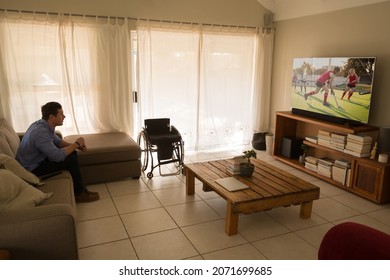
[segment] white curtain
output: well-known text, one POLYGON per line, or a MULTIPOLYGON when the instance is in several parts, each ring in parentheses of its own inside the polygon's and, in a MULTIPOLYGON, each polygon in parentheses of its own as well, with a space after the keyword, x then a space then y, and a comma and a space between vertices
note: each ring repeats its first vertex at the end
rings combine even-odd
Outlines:
POLYGON ((138 88, 141 107, 140 114, 141 120, 149 118, 167 117, 171 118, 171 123, 177 127, 184 138, 186 149, 194 149, 198 150, 246 144, 250 142, 255 125, 258 120, 252 116, 257 115, 258 104, 264 105, 269 99, 258 98, 259 90, 259 72, 264 73, 269 68, 257 66, 257 62, 263 63, 265 59, 259 60, 257 52, 262 49, 256 47, 266 38, 257 34, 256 30, 225 27, 182 26, 174 28, 170 26, 153 26, 143 23, 138 29, 139 81, 138 88))
POLYGON ((22 13, 0 12, 0 107, 0 116, 11 120, 16 130, 21 131, 25 130, 30 123, 41 117, 40 107, 47 102, 56 101, 62 103, 66 116, 64 126, 59 128, 64 134, 83 133, 107 131, 124 131, 131 134, 133 129, 131 84, 130 51, 130 40, 128 24, 126 19, 118 19, 54 15, 30 14, 22 13))
POLYGON ((256 61, 255 78, 254 87, 255 85, 255 92, 252 111, 253 111, 254 131, 261 132, 269 132, 270 128, 271 110, 270 111, 271 99, 271 81, 273 57, 273 51, 274 29, 264 29, 262 33, 257 34, 256 47, 257 49, 255 61, 256 61))

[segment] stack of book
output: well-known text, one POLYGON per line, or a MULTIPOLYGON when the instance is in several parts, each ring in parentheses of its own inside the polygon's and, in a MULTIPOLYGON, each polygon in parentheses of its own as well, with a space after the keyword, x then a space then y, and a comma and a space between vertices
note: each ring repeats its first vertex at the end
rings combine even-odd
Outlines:
POLYGON ((332 167, 334 163, 334 160, 326 157, 324 157, 318 159, 317 169, 317 173, 326 177, 331 178, 332 178, 332 167))
POLYGON ((341 151, 344 151, 346 140, 346 135, 339 134, 335 133, 331 133, 330 146, 333 150, 334 149, 341 151))
POLYGON ((350 181, 346 179, 348 178, 349 180, 349 173, 351 165, 351 162, 346 160, 340 159, 339 159, 335 161, 333 166, 332 169, 332 177, 335 181, 339 182, 344 185, 348 185, 346 181, 350 181))
POLYGON ((318 144, 327 147, 331 147, 331 133, 327 131, 321 130, 319 130, 318 133, 317 137, 318 141, 318 144))
POLYGON ((246 163, 247 161, 247 159, 243 158, 243 155, 239 156, 237 156, 232 158, 232 159, 227 160, 228 162, 226 169, 228 173, 232 175, 236 175, 240 173, 240 164, 242 163, 246 163))
POLYGON ((315 172, 317 172, 317 168, 318 158, 311 156, 306 156, 305 159, 305 168, 309 169, 315 172))
POLYGON ((369 157, 370 155, 371 148, 372 142, 372 137, 368 136, 351 134, 347 134, 347 142, 344 151, 345 153, 358 157, 369 157))
POLYGON ((312 143, 317 144, 318 142, 318 137, 314 136, 306 136, 305 139, 306 140, 312 143))

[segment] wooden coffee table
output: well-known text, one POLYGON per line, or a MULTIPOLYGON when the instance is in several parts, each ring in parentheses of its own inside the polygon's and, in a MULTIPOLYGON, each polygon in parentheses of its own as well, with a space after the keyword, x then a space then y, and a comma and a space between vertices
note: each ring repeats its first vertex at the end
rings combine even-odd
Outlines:
POLYGON ((227 201, 227 205, 225 231, 227 235, 233 235, 238 233, 238 218, 240 213, 248 214, 271 209, 277 207, 300 204, 300 217, 306 219, 311 217, 313 200, 319 199, 320 188, 272 165, 258 159, 254 160, 250 160, 255 166, 255 171, 251 177, 244 177, 237 175, 233 176, 250 187, 249 189, 230 192, 215 182, 216 179, 232 177, 226 170, 230 160, 221 160, 197 163, 184 164, 186 179, 186 189, 187 195, 194 195, 195 191, 195 178, 199 179, 205 186, 212 189, 227 201))

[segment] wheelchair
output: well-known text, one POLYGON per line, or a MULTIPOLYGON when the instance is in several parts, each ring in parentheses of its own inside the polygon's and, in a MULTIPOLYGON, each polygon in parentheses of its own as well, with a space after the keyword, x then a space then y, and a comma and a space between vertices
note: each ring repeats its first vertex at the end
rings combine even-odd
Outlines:
POLYGON ((147 174, 147 178, 151 179, 153 176, 153 170, 158 167, 161 176, 179 175, 183 168, 184 152, 184 142, 179 131, 172 125, 170 125, 170 118, 161 118, 157 119, 145 119, 144 124, 145 125, 142 131, 138 134, 137 142, 141 149, 141 157, 142 171, 145 171, 148 167, 150 161, 151 170, 147 174), (160 166, 173 163, 177 169, 177 172, 167 173, 162 173, 160 166), (157 164, 154 164, 154 160, 153 153, 157 154, 157 164))

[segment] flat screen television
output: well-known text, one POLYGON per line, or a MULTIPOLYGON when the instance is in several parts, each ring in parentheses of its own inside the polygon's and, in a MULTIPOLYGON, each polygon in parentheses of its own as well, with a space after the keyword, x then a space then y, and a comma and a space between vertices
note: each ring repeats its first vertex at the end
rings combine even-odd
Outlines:
POLYGON ((293 63, 291 93, 291 105, 293 113, 340 124, 347 124, 353 126, 368 123, 376 58, 374 57, 320 57, 316 58, 294 58, 293 63))

